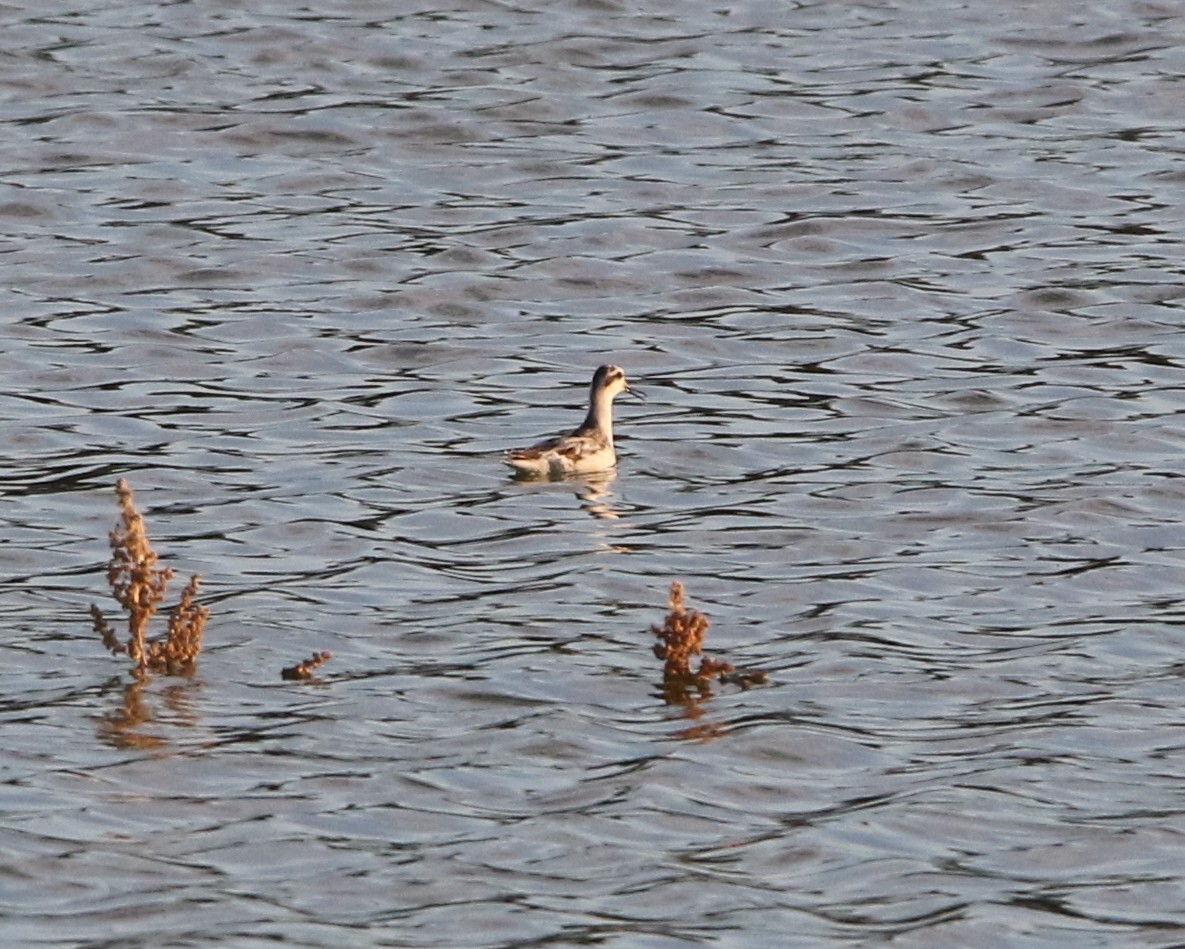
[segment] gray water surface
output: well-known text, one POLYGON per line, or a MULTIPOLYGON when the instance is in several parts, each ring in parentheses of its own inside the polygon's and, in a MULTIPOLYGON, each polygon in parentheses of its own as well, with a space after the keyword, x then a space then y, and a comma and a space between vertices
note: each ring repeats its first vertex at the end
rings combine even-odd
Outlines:
POLYGON ((1180 712, 1185 649, 1183 237, 1185 14, 1175 2, 734 3, 668 2, 223 4, 79 4, 6 5, 0 76, 1 435, 0 610, 6 632, 0 768, 0 917, 5 945, 42 947, 321 946, 705 946, 1164 947, 1185 944, 1185 720, 1180 712), (211 616, 197 673, 138 682, 90 630, 89 603, 109 605, 104 575, 118 477, 131 481, 160 554, 183 574, 201 571, 211 616), (534 485, 509 479, 499 452, 578 423, 593 367, 619 362, 650 399, 618 402, 619 467, 613 476, 534 485), (675 578, 710 619, 709 652, 771 673, 767 685, 668 704, 650 635, 675 578), (335 654, 314 683, 282 682, 280 668, 325 648, 335 654))

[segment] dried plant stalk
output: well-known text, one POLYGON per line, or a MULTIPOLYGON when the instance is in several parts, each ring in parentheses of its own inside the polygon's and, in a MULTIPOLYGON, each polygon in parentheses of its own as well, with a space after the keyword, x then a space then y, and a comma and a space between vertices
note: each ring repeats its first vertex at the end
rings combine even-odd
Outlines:
POLYGON ((760 670, 738 670, 731 662, 702 655, 706 633, 711 623, 703 613, 685 608, 683 584, 675 580, 671 586, 668 604, 668 613, 662 626, 652 625, 651 630, 658 639, 654 646, 655 656, 664 661, 663 680, 664 692, 669 702, 686 702, 690 700, 689 690, 695 688, 701 696, 709 695, 709 684, 712 679, 733 683, 747 689, 753 684, 766 682, 766 673, 760 670), (698 666, 694 669, 692 659, 701 656, 698 666))
POLYGON ((311 678, 314 670, 332 658, 332 654, 326 650, 312 655, 309 659, 303 661, 293 666, 284 668, 281 672, 282 678, 286 680, 306 680, 311 678))
POLYGON ((193 664, 201 649, 204 626, 209 614, 208 608, 194 602, 200 583, 200 575, 195 574, 183 591, 179 604, 170 613, 166 639, 153 641, 148 644, 148 663, 151 668, 171 674, 177 674, 193 664))
POLYGON ((135 507, 133 494, 126 480, 119 479, 116 490, 121 512, 121 521, 109 534, 112 556, 108 570, 108 579, 114 597, 129 614, 129 637, 125 651, 142 671, 147 667, 148 659, 145 642, 148 623, 163 600, 166 587, 174 572, 170 568, 157 566, 158 558, 148 540, 143 518, 135 507))
POLYGON ((128 613, 128 640, 122 645, 97 606, 91 606, 92 620, 106 647, 115 654, 127 653, 141 673, 147 670, 176 674, 191 666, 200 651, 204 626, 209 614, 208 609, 194 602, 201 577, 195 575, 183 591, 180 603, 171 612, 166 639, 147 641, 148 624, 164 600, 167 585, 174 575, 172 568, 158 566, 158 558, 148 539, 144 519, 135 506, 133 493, 125 479, 119 479, 116 490, 121 513, 120 521, 109 534, 112 555, 107 574, 113 596, 128 613))
POLYGON ((95 631, 99 633, 105 647, 115 655, 123 654, 127 651, 124 643, 120 642, 114 630, 108 622, 98 605, 92 604, 90 610, 95 631))
POLYGON ((705 657, 701 661, 697 670, 692 670, 692 658, 702 655, 705 636, 710 624, 708 618, 698 611, 686 609, 684 605, 684 587, 678 580, 671 584, 667 613, 663 626, 652 625, 652 631, 660 641, 654 645, 655 656, 664 660, 664 683, 680 683, 686 685, 703 682, 722 673, 730 672, 734 668, 730 663, 705 657))

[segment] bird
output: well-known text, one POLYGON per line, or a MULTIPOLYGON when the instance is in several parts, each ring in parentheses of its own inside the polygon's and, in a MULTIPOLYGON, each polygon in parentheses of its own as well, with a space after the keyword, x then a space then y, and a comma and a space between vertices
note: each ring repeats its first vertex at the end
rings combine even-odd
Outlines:
POLYGON ((584 422, 569 434, 548 438, 529 447, 510 450, 504 460, 519 476, 558 476, 602 471, 613 468, 617 463, 613 437, 612 406, 614 398, 624 392, 643 399, 645 395, 628 384, 624 370, 617 365, 605 364, 595 370, 590 389, 590 405, 584 422))

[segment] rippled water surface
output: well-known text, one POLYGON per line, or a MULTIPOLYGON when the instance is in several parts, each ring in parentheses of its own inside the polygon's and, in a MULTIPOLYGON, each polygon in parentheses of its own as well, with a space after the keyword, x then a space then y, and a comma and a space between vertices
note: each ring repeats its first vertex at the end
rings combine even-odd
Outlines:
POLYGON ((50 1, 0 11, 3 444, 0 609, 6 632, 0 796, 0 913, 6 945, 47 947, 272 946, 1173 946, 1185 943, 1185 718, 1183 285, 1185 11, 1175 2, 829 3, 571 2, 90 4, 50 1), (118 477, 130 479, 160 554, 182 573, 201 571, 212 616, 196 674, 137 681, 91 632, 88 604, 109 602, 104 573, 118 477), (510 480, 499 452, 577 423, 592 368, 619 362, 650 398, 619 401, 616 476, 541 484, 510 480), (711 620, 708 651, 769 672, 769 683, 680 702, 664 695, 651 634, 675 578, 711 620), (313 683, 282 682, 279 669, 322 649, 335 654, 313 683))

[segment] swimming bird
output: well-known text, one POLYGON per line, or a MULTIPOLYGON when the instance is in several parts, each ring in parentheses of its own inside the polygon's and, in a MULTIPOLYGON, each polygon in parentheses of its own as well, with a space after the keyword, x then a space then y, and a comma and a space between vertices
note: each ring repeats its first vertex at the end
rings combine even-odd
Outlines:
POLYGON ((641 392, 629 386, 624 371, 616 365, 602 365, 596 370, 591 383, 589 408, 584 422, 570 434, 554 437, 525 448, 510 450, 504 461, 522 476, 550 476, 601 471, 614 467, 616 463, 612 422, 612 404, 615 397, 624 392, 644 398, 641 392))

